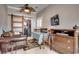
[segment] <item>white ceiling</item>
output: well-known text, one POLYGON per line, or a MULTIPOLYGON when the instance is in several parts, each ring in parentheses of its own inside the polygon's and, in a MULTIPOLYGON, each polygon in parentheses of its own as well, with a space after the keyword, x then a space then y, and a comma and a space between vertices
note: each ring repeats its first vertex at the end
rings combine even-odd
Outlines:
MULTIPOLYGON (((49 5, 47 4, 29 4, 29 6, 33 7, 37 12, 37 13, 41 11, 47 7, 49 5), (37 8, 36 9, 36 7, 37 7, 37 8)), ((25 4, 8 4, 8 6, 16 9, 23 7, 25 4)))
POLYGON ((36 17, 37 13, 38 13, 45 9, 48 5, 49 4, 29 4, 29 6, 34 8, 36 11, 37 12, 33 12, 30 14, 22 13, 18 11, 22 8, 20 7, 22 7, 26 4, 9 4, 7 5, 8 7, 8 14, 21 15, 21 16, 32 17, 36 17), (37 8, 36 9, 36 7, 37 7, 37 8))

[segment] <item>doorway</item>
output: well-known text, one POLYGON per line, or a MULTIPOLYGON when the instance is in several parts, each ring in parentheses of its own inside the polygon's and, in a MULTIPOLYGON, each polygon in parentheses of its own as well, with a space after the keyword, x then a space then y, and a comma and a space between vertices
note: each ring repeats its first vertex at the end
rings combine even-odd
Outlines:
POLYGON ((24 23, 24 35, 31 36, 31 20, 26 20, 25 18, 24 23))

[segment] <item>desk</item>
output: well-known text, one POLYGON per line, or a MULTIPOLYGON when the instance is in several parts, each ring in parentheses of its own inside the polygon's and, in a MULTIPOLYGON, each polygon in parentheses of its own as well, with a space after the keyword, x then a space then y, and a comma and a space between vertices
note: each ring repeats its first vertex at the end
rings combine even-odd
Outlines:
POLYGON ((27 37, 21 37, 15 38, 11 37, 7 37, 5 38, 0 38, 0 41, 1 53, 6 53, 7 52, 6 49, 9 48, 7 47, 11 45, 11 43, 16 43, 22 41, 26 41, 27 39, 27 37))

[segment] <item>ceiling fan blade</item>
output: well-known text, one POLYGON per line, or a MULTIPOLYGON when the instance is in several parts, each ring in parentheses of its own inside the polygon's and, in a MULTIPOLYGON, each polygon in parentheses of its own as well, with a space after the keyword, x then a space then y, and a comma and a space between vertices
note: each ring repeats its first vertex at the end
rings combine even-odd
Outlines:
POLYGON ((21 12, 25 9, 23 8, 21 8, 20 11, 21 12))
POLYGON ((33 12, 37 12, 36 11, 34 8, 30 7, 30 8, 33 12))
POLYGON ((28 7, 28 4, 23 5, 25 6, 20 7, 22 10, 22 8, 25 9, 23 8, 28 7))

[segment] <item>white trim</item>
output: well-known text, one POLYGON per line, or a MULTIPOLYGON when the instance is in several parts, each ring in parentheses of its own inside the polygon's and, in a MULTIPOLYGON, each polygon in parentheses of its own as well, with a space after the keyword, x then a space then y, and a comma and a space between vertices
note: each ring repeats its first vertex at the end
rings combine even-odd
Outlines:
POLYGON ((22 8, 11 7, 13 6, 8 6, 8 8, 13 9, 20 10, 22 8))

